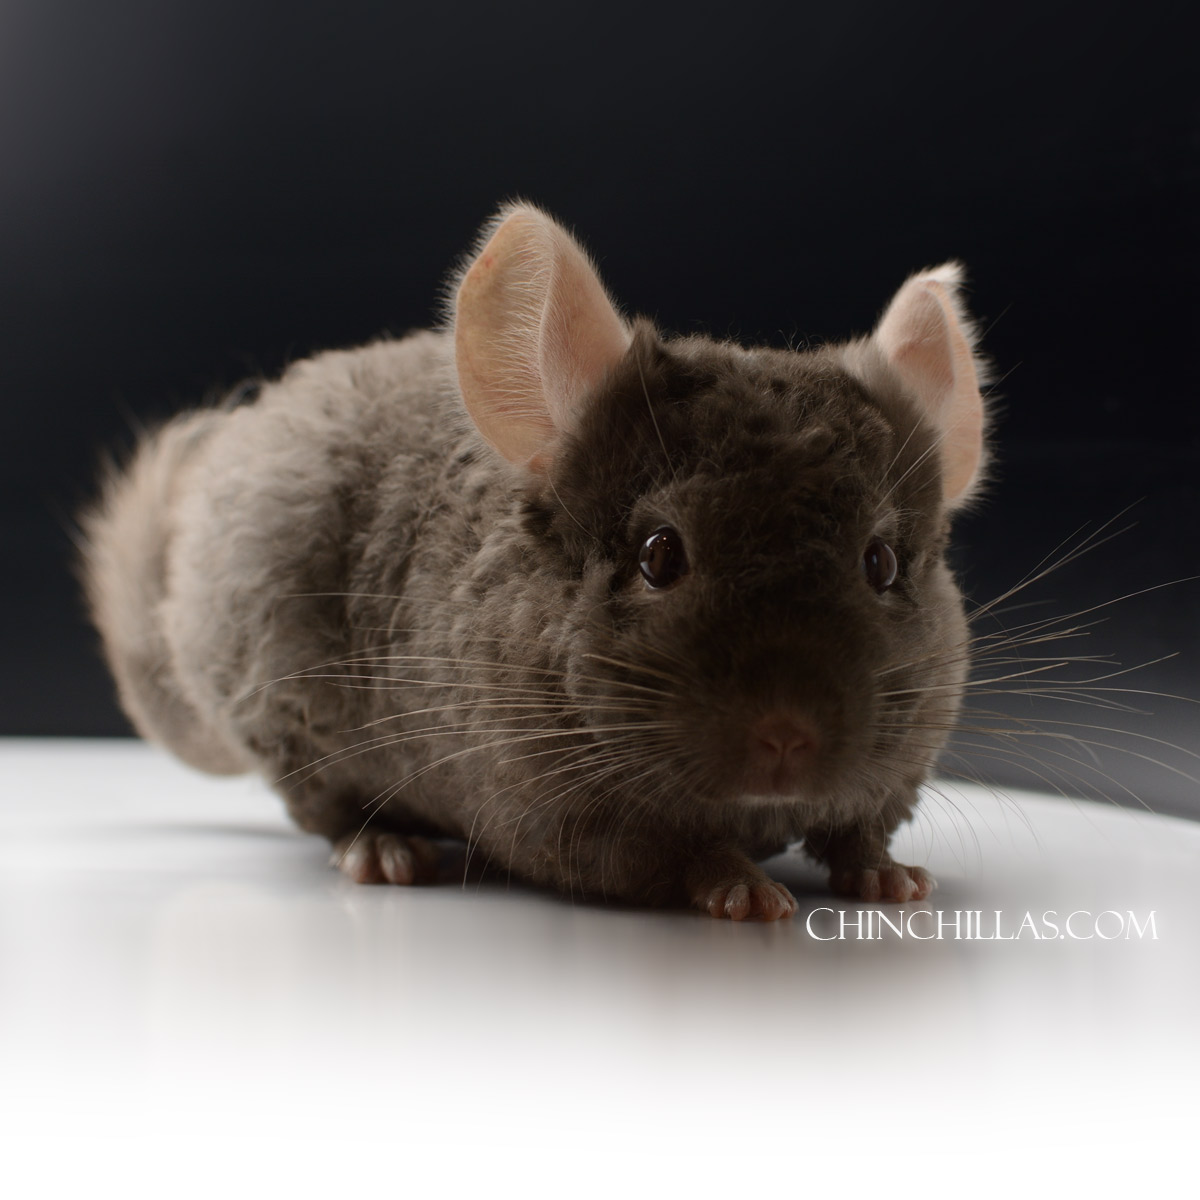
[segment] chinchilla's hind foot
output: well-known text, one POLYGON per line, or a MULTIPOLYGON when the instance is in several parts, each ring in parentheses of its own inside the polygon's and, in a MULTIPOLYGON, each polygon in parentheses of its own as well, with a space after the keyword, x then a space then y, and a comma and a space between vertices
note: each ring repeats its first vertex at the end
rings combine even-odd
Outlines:
POLYGON ((365 831, 356 835, 348 835, 334 843, 330 862, 356 883, 410 885, 432 882, 437 876, 440 859, 439 847, 427 838, 381 831, 365 831))

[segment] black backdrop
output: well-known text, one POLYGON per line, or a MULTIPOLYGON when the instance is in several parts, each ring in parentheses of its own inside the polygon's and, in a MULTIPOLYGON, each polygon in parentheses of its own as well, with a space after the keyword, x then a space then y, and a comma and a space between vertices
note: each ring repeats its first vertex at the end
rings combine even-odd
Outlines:
MULTIPOLYGON (((126 733, 69 573, 71 515, 89 491, 100 449, 127 446, 131 428, 255 372, 274 372, 297 355, 427 323, 444 273, 498 199, 518 194, 540 201, 582 233, 621 302, 672 327, 778 342, 863 332, 910 269, 961 256, 999 373, 998 478, 986 504, 959 524, 957 552, 970 597, 987 601, 1085 526, 1137 524, 1023 595, 1044 605, 1014 613, 1012 622, 1088 606, 1200 571, 1200 411, 1193 382, 1197 230, 1195 67, 1180 5, 810 3, 662 6, 610 3, 411 6, 231 0, 7 0, 0 4, 0 401, 4 564, 0 733, 126 733)), ((1200 816, 1196 764, 1199 708, 1185 701, 1134 696, 1154 717, 988 696, 983 707, 1008 710, 1052 736, 1068 718, 1104 728, 1076 732, 1097 747, 1042 741, 1040 775, 1072 792, 1089 782, 1114 799, 1200 816), (1067 762, 1096 750, 1101 775, 1067 762)), ((1129 687, 1200 696, 1200 583, 1182 583, 1113 605, 1077 652, 1108 654, 1127 666, 1176 654, 1131 676, 1129 687)), ((1029 783, 1004 742, 960 747, 984 777, 1029 783)))

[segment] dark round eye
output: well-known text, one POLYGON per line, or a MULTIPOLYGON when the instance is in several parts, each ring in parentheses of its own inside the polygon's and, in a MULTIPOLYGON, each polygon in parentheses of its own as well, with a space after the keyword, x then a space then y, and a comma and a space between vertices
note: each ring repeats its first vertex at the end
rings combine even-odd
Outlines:
POLYGON ((688 566, 681 536, 672 527, 663 526, 652 533, 644 542, 639 553, 639 567, 643 578, 650 587, 657 589, 669 587, 687 572, 688 566))
POLYGON ((871 542, 864 553, 862 561, 863 570, 868 582, 877 592, 882 594, 894 584, 898 573, 898 564, 896 556, 891 547, 879 539, 871 542))

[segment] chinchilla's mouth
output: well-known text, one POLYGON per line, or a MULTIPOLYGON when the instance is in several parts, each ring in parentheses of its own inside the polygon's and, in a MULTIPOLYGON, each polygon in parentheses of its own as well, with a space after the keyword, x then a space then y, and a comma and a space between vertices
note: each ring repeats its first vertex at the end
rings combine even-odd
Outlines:
POLYGON ((782 804, 795 805, 804 801, 803 795, 793 793, 783 794, 777 793, 743 792, 738 795, 738 804, 744 807, 758 808, 778 806, 782 804))
POLYGON ((777 804, 782 799, 796 800, 802 797, 811 772, 802 768, 796 768, 784 763, 778 763, 764 769, 760 767, 746 772, 740 789, 746 796, 777 804))

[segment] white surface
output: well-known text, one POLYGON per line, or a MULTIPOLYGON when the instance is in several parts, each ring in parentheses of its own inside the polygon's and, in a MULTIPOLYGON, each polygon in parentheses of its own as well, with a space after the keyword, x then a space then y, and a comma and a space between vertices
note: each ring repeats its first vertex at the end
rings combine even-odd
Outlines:
POLYGON ((1200 925, 1195 914, 1200 825, 1060 799, 954 791, 930 798, 896 855, 932 867, 941 887, 920 909, 983 910, 985 931, 1015 932, 1026 912, 1154 913, 1157 940, 815 940, 805 926, 814 908, 856 909, 823 893, 818 875, 796 857, 772 865, 797 892, 802 911, 792 923, 733 925, 696 914, 589 907, 503 884, 401 889, 355 887, 327 867, 324 844, 295 832, 261 782, 200 777, 139 743, 0 742, 0 1129, 9 1194, 291 1194, 399 1192, 636 1195, 657 1188, 692 1193, 837 1190, 837 1194, 1048 1194, 1055 1185, 1145 1189, 1194 1156, 1200 925))

